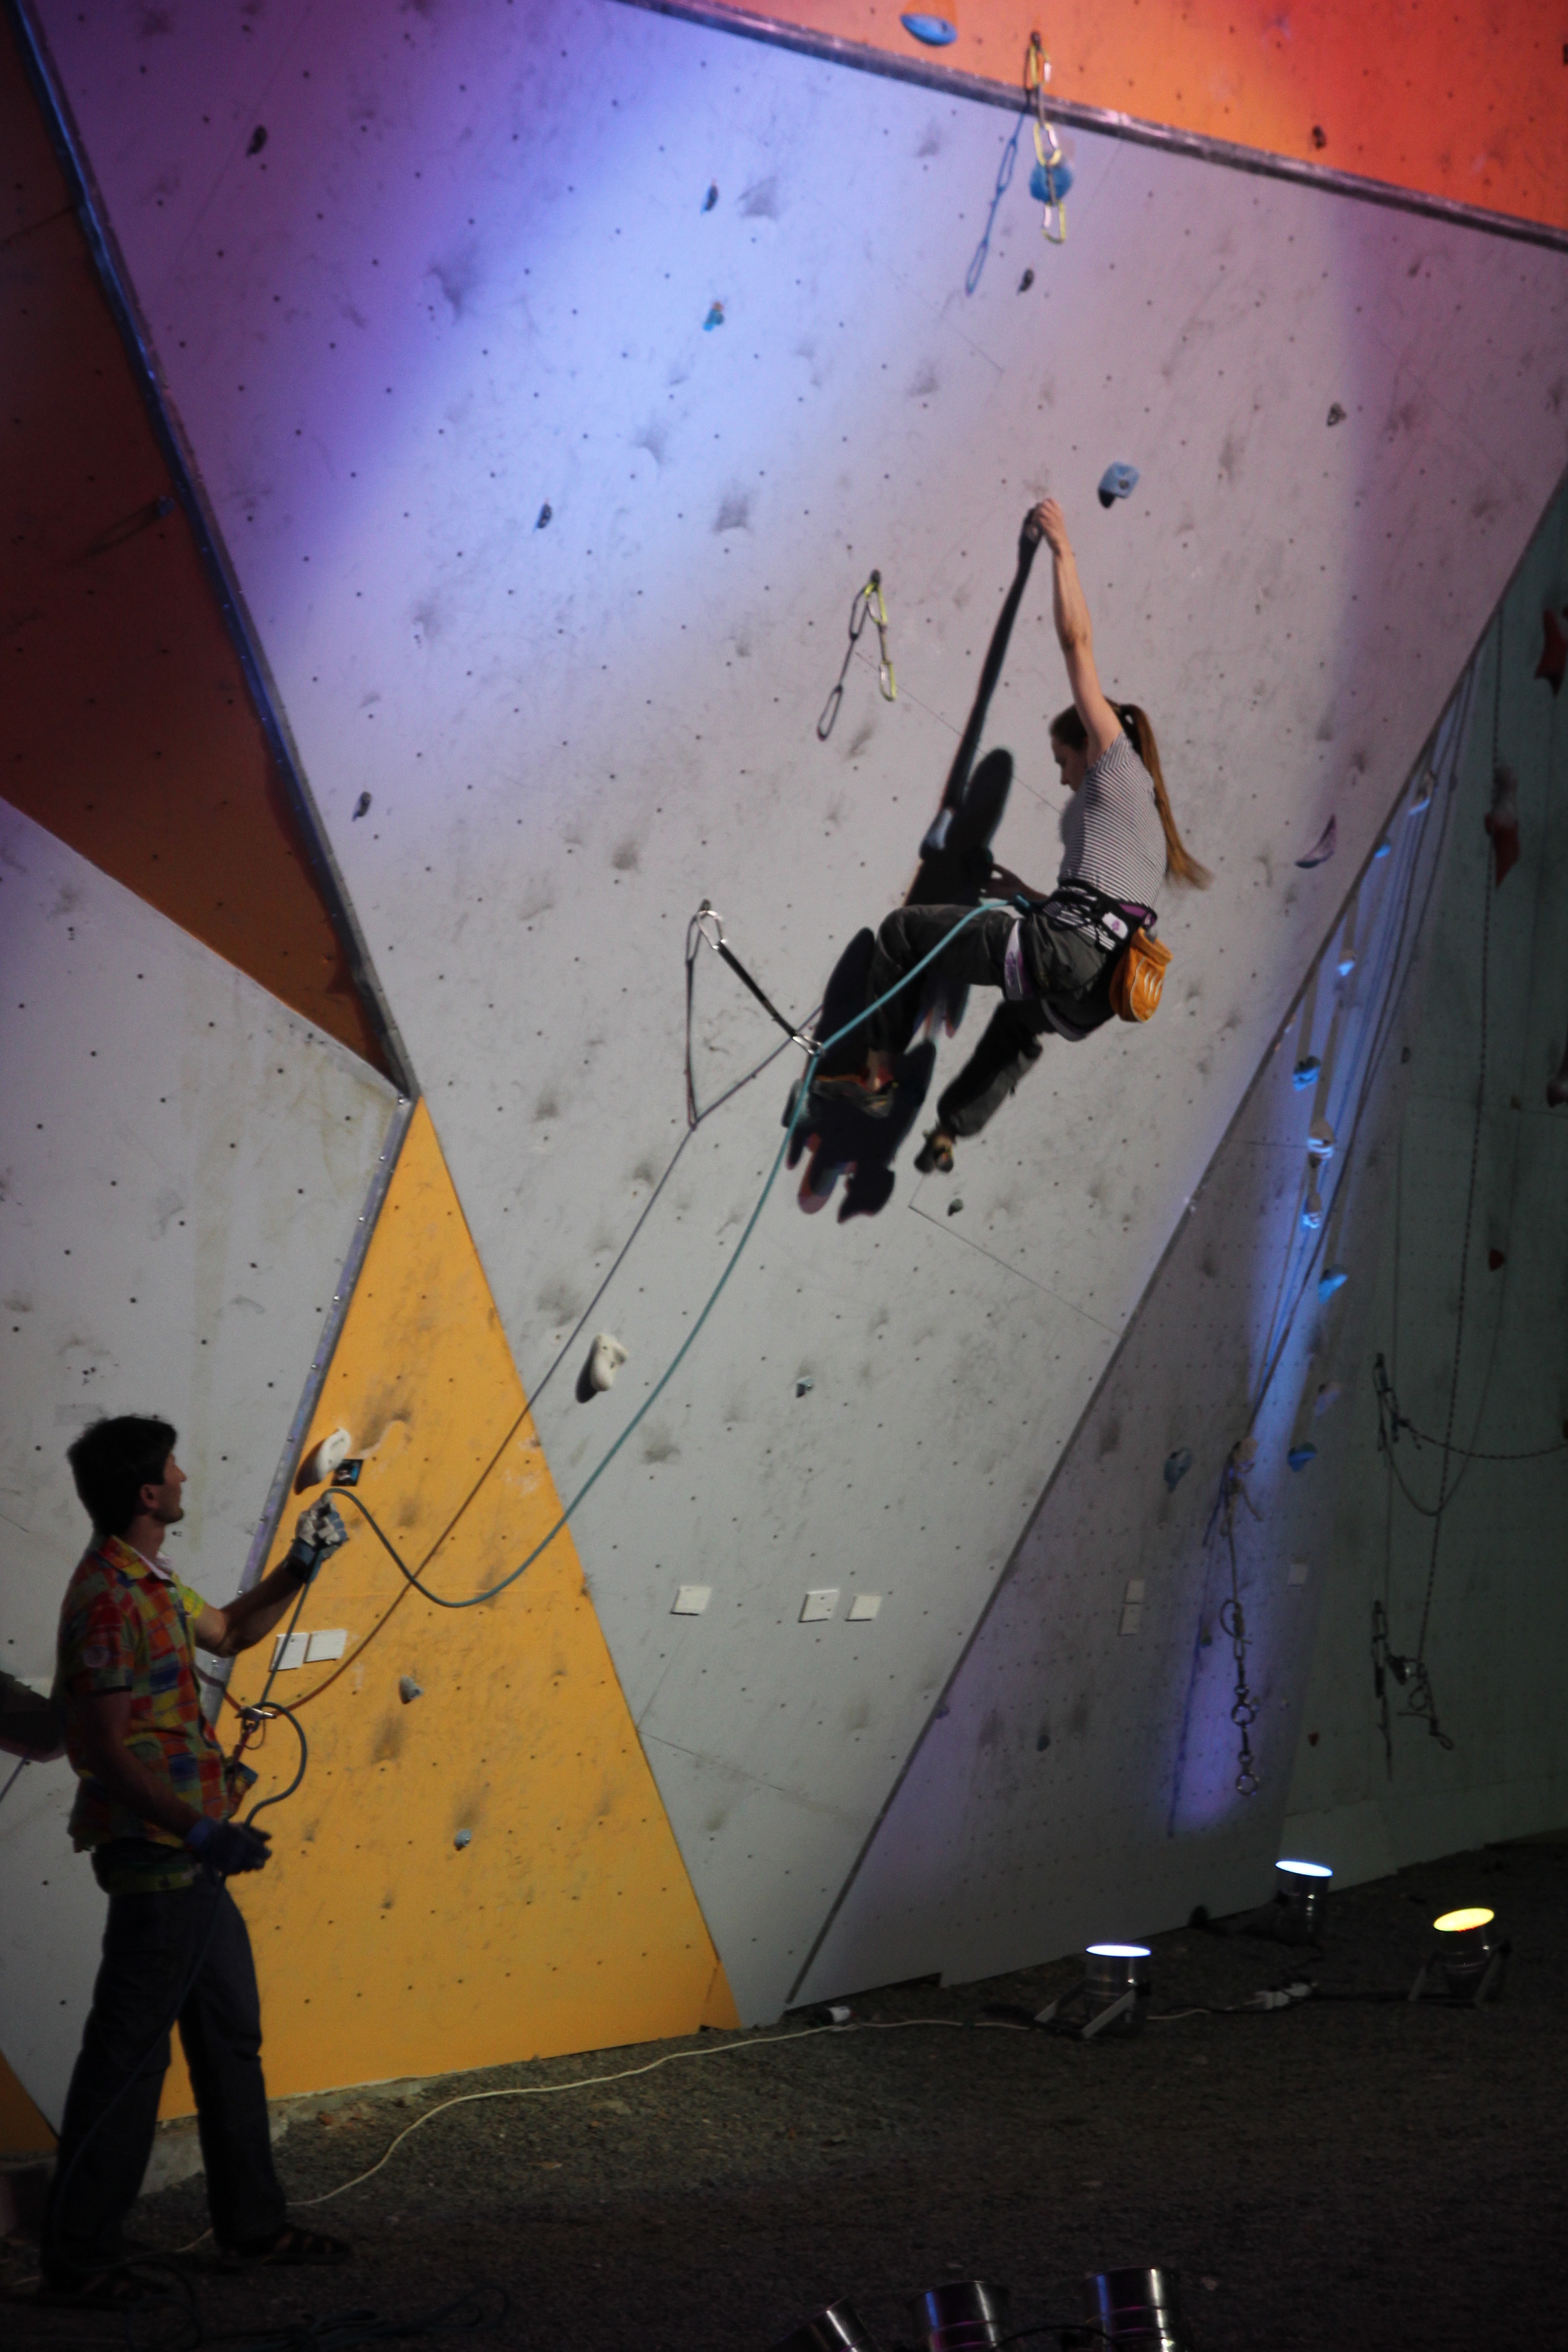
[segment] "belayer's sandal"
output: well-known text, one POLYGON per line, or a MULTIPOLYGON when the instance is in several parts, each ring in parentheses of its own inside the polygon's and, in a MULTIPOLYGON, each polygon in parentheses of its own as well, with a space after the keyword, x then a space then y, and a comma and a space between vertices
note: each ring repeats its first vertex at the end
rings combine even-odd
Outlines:
POLYGON ((310 2231, 289 2223, 268 2240, 248 2242, 221 2249, 219 2267, 226 2271, 244 2271, 269 2267, 326 2267, 341 2265, 351 2258, 353 2250, 348 2242, 326 2234, 310 2231))

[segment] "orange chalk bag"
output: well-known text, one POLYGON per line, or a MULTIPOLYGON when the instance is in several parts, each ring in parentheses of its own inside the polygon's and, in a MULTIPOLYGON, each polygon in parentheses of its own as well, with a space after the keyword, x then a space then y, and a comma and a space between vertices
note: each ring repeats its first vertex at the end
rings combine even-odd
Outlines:
POLYGON ((1172 950, 1141 928, 1134 930, 1112 973, 1110 994, 1113 1010, 1124 1022, 1142 1023, 1151 1019, 1160 1003, 1165 971, 1172 961, 1172 950))

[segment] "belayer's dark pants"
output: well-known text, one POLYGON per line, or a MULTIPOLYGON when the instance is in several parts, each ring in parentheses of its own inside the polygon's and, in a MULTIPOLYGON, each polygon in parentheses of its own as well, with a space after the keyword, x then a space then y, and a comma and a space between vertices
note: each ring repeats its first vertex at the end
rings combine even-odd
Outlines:
MULTIPOLYGON (((977 1135, 1040 1055, 1042 1036, 1051 1031, 1044 1000, 1059 1002, 1065 1018, 1083 1030, 1098 1026, 1110 1013, 1102 981, 1114 957, 1079 932, 1036 915, 1024 918, 1021 948, 1033 994, 1000 1003, 972 1056, 939 1098, 938 1121, 944 1132, 958 1138, 977 1135)), ((896 908, 880 925, 867 982, 867 1001, 873 1003, 944 940, 972 909, 963 908, 911 906, 896 908)), ((964 927, 930 971, 950 986, 1004 987, 1004 961, 1016 917, 1009 908, 985 909, 964 927)), ((895 1056, 906 1052, 927 995, 921 982, 914 982, 867 1023, 868 1046, 895 1056)))
POLYGON ((267 2238, 284 2227, 287 2209, 272 2162, 260 2047, 259 2004, 249 1940, 242 1916, 221 1880, 204 1871, 188 1891, 111 1895, 93 2000, 68 2095, 44 2231, 44 2268, 51 2283, 66 2287, 122 2258, 121 2225, 140 2190, 152 2147, 175 2011, 195 2097, 210 2213, 218 2244, 230 2247, 267 2238))

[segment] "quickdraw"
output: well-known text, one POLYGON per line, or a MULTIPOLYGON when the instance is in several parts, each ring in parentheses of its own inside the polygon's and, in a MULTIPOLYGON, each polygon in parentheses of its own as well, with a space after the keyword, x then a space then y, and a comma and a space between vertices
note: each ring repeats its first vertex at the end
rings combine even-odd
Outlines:
POLYGON ((816 724, 817 739, 826 741, 832 732, 843 698, 845 682, 856 647, 868 618, 875 621, 879 638, 878 677, 882 698, 890 702, 896 699, 897 688, 889 635, 889 623, 879 570, 874 570, 853 601, 848 625, 848 640, 839 675, 816 724))
POLYGON ((1033 102, 1034 116, 1033 131, 1037 159, 1048 193, 1042 215, 1042 233, 1047 242, 1058 245, 1066 243, 1068 229, 1064 192, 1058 190, 1057 176, 1066 164, 1065 152, 1046 111, 1046 92, 1051 75, 1050 60, 1038 31, 1031 32, 1025 65, 1025 86, 1033 102))

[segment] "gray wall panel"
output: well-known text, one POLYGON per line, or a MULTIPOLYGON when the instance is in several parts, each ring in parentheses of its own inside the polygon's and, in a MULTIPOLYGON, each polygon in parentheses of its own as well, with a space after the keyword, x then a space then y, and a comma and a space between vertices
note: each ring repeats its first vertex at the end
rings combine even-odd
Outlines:
MULTIPOLYGON (((63 1449, 100 1412, 155 1412, 174 1422, 188 1477, 187 1518, 171 1538, 183 1574, 217 1602, 237 1591, 252 1538, 391 1118, 392 1090, 363 1064, 24 816, 0 803, 0 1095, 6 1106, 5 1181, 0 1193, 0 1292, 5 1304, 0 1452, 0 1662, 29 1681, 51 1676, 60 1595, 88 1538, 63 1449)), ((5 2055, 45 2112, 57 2120, 92 1979, 101 1897, 64 1833, 75 1780, 63 1762, 27 1769, 0 1811, 0 2002, 5 2055)))
MULTIPOLYGON (((581 1514, 577 1541, 625 1684, 745 2014, 773 2011, 944 1680, 1568 456, 1568 412, 1553 405, 1568 282, 1562 257, 1080 133, 1070 243, 1047 251, 1019 171, 976 297, 963 292, 1007 127, 994 111, 592 0, 499 16, 185 17, 155 39, 129 5, 79 23, 53 0, 39 9, 374 957, 418 1069, 520 1364, 535 1381, 606 1266, 680 1131, 680 937, 705 894, 780 1002, 809 1006, 838 944, 904 889, 1032 498, 1057 488, 1077 525, 1106 675, 1154 712, 1179 811, 1220 877, 1213 898, 1172 906, 1172 996, 1154 1030, 1054 1055, 966 1163, 991 1256, 900 1199, 872 1225, 803 1224, 781 1189, 690 1363, 581 1514), (888 581, 900 698, 886 707, 862 662, 827 746, 812 730, 841 656, 847 604, 873 562, 888 581), (883 1591, 877 1624, 816 1642, 795 1621, 806 1586, 883 1591), (1104 515, 1092 487, 1113 457, 1143 467, 1135 499, 1104 515), (712 1584, 707 1618, 670 1620, 673 1586, 712 1584), (1294 869, 1333 810, 1339 861, 1294 869), (751 1943, 753 1869, 769 1882, 769 1933, 751 1943)), ((568 1488, 645 1396, 739 1234, 777 1139, 775 1072, 705 1128, 598 1315, 633 1350, 615 1396, 582 1410, 557 1381, 539 1408, 554 1473, 568 1488)), ((1022 766, 999 850, 1021 872, 1050 877, 1058 799, 1040 721, 1064 691, 1039 575, 992 718, 1022 766)), ((707 1090, 771 1042, 762 1016, 714 965, 699 973, 699 1069, 707 1090)), ((1129 1690, 1098 1722, 1107 1759, 1142 1755, 1143 1694, 1129 1690)))

